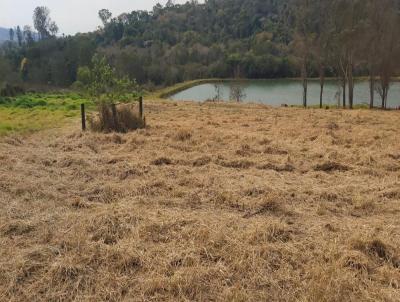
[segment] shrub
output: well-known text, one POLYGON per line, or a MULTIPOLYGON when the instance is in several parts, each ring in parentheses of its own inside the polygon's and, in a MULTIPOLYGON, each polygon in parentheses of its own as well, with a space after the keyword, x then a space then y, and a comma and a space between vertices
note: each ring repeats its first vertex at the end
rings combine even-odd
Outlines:
POLYGON ((76 81, 71 85, 71 89, 73 89, 75 91, 84 91, 85 87, 83 83, 80 81, 76 81))
POLYGON ((127 132, 130 130, 135 130, 140 128, 144 128, 144 121, 127 106, 117 108, 115 102, 129 102, 133 95, 137 95, 139 88, 135 80, 131 80, 127 77, 121 77, 117 74, 116 70, 109 65, 105 57, 94 55, 92 59, 92 68, 84 67, 79 69, 78 74, 78 79, 83 85, 86 92, 91 99, 98 105, 98 118, 89 120, 89 124, 92 130, 96 131, 107 132, 115 131, 116 132, 127 132))
POLYGON ((239 103, 239 102, 243 101, 243 100, 246 96, 245 90, 243 85, 239 82, 236 82, 232 84, 230 88, 230 100, 233 100, 239 103))
POLYGON ((6 83, 3 88, 0 89, 0 96, 3 97, 14 97, 18 95, 22 94, 25 92, 23 88, 19 86, 13 85, 6 83))
POLYGON ((27 108, 42 107, 47 105, 47 102, 43 100, 38 100, 32 99, 28 97, 22 97, 17 99, 11 104, 15 107, 23 108, 27 108))
POLYGON ((89 118, 89 125, 92 130, 98 132, 118 132, 125 133, 129 131, 134 130, 140 129, 145 127, 144 121, 133 110, 132 106, 125 105, 115 106, 116 110, 116 115, 115 117, 112 111, 112 105, 102 103, 98 105, 98 109, 99 115, 93 118, 89 118))

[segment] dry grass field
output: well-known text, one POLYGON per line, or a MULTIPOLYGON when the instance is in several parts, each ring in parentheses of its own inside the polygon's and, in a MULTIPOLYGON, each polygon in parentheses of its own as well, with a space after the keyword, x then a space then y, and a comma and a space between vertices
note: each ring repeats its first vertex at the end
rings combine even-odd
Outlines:
POLYGON ((146 105, 148 128, 127 134, 81 134, 78 122, 62 129, 42 131, 28 136, 9 136, 0 139, 0 301, 400 301, 400 112, 325 110, 265 107, 260 105, 175 103, 149 100, 146 105))

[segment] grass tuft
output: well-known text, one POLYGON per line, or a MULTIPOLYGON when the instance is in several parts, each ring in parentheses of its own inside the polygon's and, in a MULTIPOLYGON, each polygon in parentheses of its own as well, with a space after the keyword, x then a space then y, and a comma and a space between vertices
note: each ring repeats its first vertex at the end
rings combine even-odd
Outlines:
POLYGON ((130 105, 123 105, 115 106, 116 111, 114 115, 112 108, 109 104, 102 103, 98 105, 98 109, 99 115, 89 118, 89 124, 92 131, 105 133, 116 132, 126 133, 130 131, 144 128, 145 126, 144 122, 138 115, 130 105))
POLYGON ((190 140, 192 137, 192 132, 188 130, 184 129, 180 129, 175 136, 175 140, 183 142, 186 141, 190 140))

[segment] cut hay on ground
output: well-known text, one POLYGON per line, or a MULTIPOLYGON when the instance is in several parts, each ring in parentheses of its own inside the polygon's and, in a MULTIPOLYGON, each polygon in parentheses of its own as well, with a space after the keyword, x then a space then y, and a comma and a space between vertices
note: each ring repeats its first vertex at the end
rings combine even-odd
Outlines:
POLYGON ((211 104, 148 102, 146 109, 148 128, 125 134, 79 133, 79 122, 69 128, 37 133, 27 137, 9 137, 0 140, 0 301, 400 301, 400 112, 321 110, 309 110, 286 108, 273 109, 259 105, 211 104))

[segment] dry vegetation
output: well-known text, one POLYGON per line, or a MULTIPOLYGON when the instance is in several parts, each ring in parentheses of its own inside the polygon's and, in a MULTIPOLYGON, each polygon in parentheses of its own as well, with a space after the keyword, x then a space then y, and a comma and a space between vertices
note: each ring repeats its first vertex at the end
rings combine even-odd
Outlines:
POLYGON ((148 102, 146 110, 149 127, 129 134, 80 134, 78 122, 69 128, 38 133, 25 137, 5 137, 0 141, 0 301, 7 301, 337 301, 400 301, 400 112, 321 110, 284 108, 274 109, 258 105, 209 104, 148 102))
POLYGON ((98 114, 93 115, 89 116, 89 125, 91 130, 95 132, 109 133, 111 132, 126 133, 133 130, 141 129, 145 128, 144 122, 139 116, 137 112, 138 110, 138 106, 129 104, 121 105, 114 107, 114 114, 111 104, 102 103, 98 105, 98 114))

